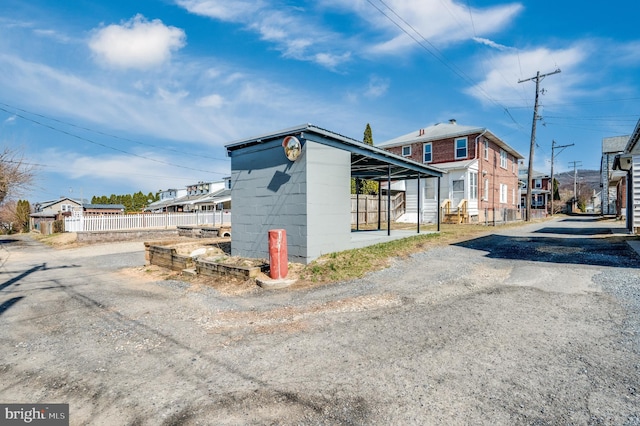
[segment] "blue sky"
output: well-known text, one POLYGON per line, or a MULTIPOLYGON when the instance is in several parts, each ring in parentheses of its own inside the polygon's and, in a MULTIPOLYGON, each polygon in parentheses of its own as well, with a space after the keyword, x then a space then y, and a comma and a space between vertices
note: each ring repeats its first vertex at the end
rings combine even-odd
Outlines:
POLYGON ((33 202, 68 196, 111 195, 182 187, 200 181, 217 181, 230 173, 224 145, 240 139, 308 122, 359 140, 370 122, 375 144, 454 117, 459 124, 486 127, 527 158, 532 124, 535 83, 520 80, 562 69, 542 81, 534 167, 549 172, 552 139, 561 145, 575 143, 556 157, 555 170, 569 170, 571 161, 581 161, 582 168, 599 169, 602 137, 630 135, 640 115, 640 38, 634 30, 640 6, 630 1, 607 3, 608 8, 587 6, 582 1, 406 0, 324 0, 308 1, 264 0, 170 0, 102 1, 80 0, 2 0, 0 6, 0 140, 5 147, 22 150, 26 161, 37 166, 36 185, 21 197, 33 202))

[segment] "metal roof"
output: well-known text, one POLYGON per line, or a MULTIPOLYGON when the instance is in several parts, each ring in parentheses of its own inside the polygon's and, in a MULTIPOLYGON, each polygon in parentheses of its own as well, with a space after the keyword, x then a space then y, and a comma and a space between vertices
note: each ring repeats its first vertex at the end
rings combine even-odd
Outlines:
POLYGON ((78 205, 82 205, 87 200, 75 199, 67 197, 61 197, 59 198, 54 200, 50 200, 44 201, 37 203, 36 204, 40 206, 41 209, 44 209, 53 205, 64 201, 67 200, 77 204, 78 205))
POLYGON ((460 169, 464 169, 468 168, 473 165, 478 163, 478 159, 473 159, 469 160, 455 161, 450 162, 438 163, 434 163, 433 165, 441 169, 446 171, 460 169))
POLYGON ((319 143, 339 149, 351 152, 351 177, 374 180, 381 180, 391 178, 397 180, 409 179, 414 178, 419 174, 425 177, 441 177, 445 172, 438 168, 413 161, 379 148, 310 124, 306 124, 254 137, 233 142, 226 146, 228 155, 233 156, 235 151, 287 136, 292 135, 299 137, 302 141, 307 140, 319 143))
POLYGON ((82 206, 86 209, 115 209, 124 210, 125 206, 121 204, 85 204, 82 206))
POLYGON ((635 150, 640 140, 640 119, 639 119, 633 132, 631 136, 630 138, 629 136, 628 142, 625 148, 625 153, 630 153, 635 150))

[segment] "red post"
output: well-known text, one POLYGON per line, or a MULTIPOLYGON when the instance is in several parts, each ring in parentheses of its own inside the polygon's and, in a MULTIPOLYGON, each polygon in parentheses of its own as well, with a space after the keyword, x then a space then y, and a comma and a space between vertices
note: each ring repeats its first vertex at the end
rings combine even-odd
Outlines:
POLYGON ((286 278, 288 271, 288 258, 286 234, 286 229, 275 229, 273 230, 269 230, 268 236, 269 246, 270 270, 270 278, 275 279, 281 279, 286 278))

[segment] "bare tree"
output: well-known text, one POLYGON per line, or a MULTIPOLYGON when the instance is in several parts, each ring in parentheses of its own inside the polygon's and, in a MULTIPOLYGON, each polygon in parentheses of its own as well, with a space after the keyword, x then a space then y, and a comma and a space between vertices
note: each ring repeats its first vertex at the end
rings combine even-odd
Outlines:
POLYGON ((21 152, 6 146, 0 154, 0 204, 6 201, 15 199, 31 186, 34 180, 35 175, 33 166, 25 163, 24 158, 21 152))

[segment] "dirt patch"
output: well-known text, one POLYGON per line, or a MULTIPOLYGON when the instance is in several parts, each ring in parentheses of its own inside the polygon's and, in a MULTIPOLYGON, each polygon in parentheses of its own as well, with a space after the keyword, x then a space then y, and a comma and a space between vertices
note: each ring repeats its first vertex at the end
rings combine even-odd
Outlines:
POLYGON ((55 248, 72 248, 76 247, 80 245, 77 240, 77 233, 68 232, 64 233, 48 235, 44 235, 34 232, 30 234, 34 239, 39 241, 45 244, 55 248))
POLYGON ((221 238, 212 240, 202 241, 191 239, 187 242, 171 245, 176 249, 176 253, 180 255, 192 256, 196 256, 204 258, 213 257, 218 257, 229 256, 231 249, 231 244, 229 238, 221 238))
MULTIPOLYGON (((209 287, 219 291, 222 295, 235 296, 244 295, 265 291, 258 286, 255 278, 247 279, 242 279, 227 275, 218 277, 195 275, 190 274, 180 271, 174 271, 154 265, 147 265, 145 266, 121 269, 119 273, 133 280, 141 282, 167 281, 172 280, 181 281, 190 285, 189 291, 200 291, 204 288, 209 287)), ((288 288, 288 291, 302 290, 314 286, 318 286, 326 283, 316 283, 303 279, 304 265, 293 263, 289 265, 289 272, 286 278, 297 280, 295 284, 288 288)), ((260 272, 256 278, 265 280, 268 279, 268 272, 260 272)), ((239 258, 234 260, 242 263, 250 259, 245 259, 239 258)), ((234 258, 228 257, 229 261, 233 262, 234 258)))
POLYGON ((232 311, 220 312, 213 316, 201 318, 199 322, 206 329, 216 333, 224 332, 229 329, 244 328, 250 328, 259 333, 269 333, 280 332, 284 330, 299 331, 307 328, 307 323, 313 319, 328 315, 367 311, 398 306, 402 305, 402 301, 399 296, 392 294, 379 294, 346 298, 320 303, 315 303, 305 306, 288 306, 260 312, 252 311, 232 311))

